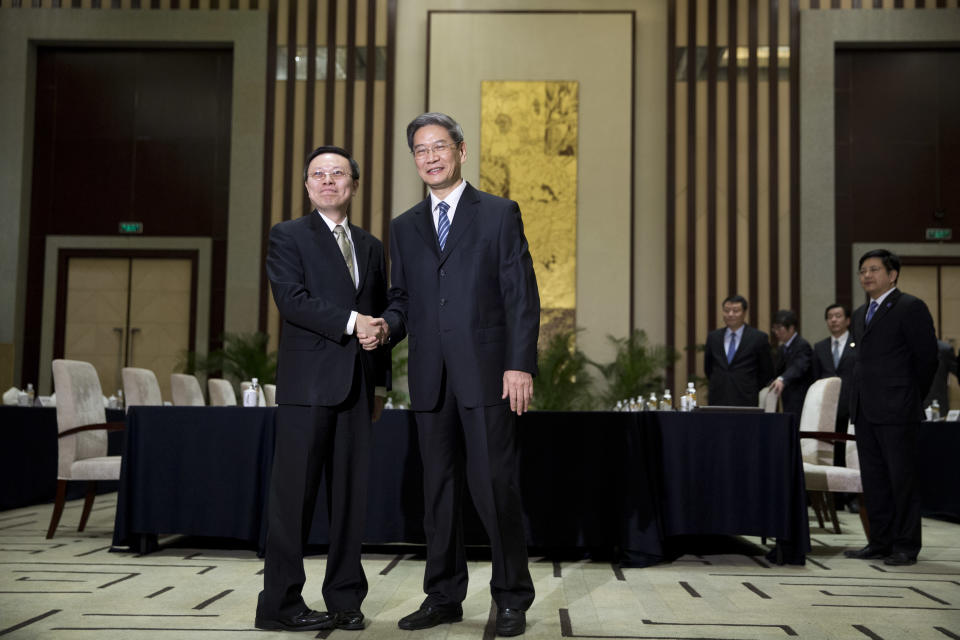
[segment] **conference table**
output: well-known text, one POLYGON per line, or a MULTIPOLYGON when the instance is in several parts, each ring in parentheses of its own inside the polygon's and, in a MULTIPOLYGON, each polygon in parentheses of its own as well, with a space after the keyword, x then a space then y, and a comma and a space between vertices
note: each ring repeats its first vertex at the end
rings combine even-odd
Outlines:
MULTIPOLYGON (((56 407, 0 406, 0 438, 4 444, 0 449, 0 511, 53 501, 57 485, 58 435, 56 407)), ((123 443, 123 432, 108 432, 108 455, 121 455, 123 443)), ((68 483, 67 499, 82 498, 85 493, 85 483, 68 483)), ((117 481, 103 481, 98 483, 98 494, 117 490, 117 481)), ((124 421, 123 410, 106 409, 106 421, 124 421)))
MULTIPOLYGON (((809 546, 806 499, 795 415, 746 413, 614 412, 555 413, 533 411, 518 418, 519 478, 528 545, 539 550, 582 548, 614 552, 626 565, 645 566, 678 556, 692 535, 751 535, 777 539, 782 562, 802 563, 809 546)), ((264 549, 268 489, 274 438, 274 408, 232 407, 135 407, 128 411, 113 544, 147 553, 156 548, 159 533, 235 538, 264 549)), ((424 543, 421 466, 413 413, 389 409, 374 426, 365 544, 424 543)), ((321 545, 328 542, 325 490, 321 490, 308 542, 321 545)), ((468 544, 484 544, 487 540, 467 494, 463 533, 468 544)))
POLYGON ((918 488, 921 498, 921 512, 923 516, 942 518, 960 523, 960 466, 957 459, 960 454, 960 422, 921 422, 918 444, 918 457, 920 461, 918 480, 918 488))

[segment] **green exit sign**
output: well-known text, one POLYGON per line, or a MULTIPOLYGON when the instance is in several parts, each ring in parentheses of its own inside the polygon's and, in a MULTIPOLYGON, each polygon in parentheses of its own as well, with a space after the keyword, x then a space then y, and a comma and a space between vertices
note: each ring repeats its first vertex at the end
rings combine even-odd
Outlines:
POLYGON ((122 234, 143 234, 143 224, 140 222, 119 222, 119 232, 122 234))
POLYGON ((931 241, 937 241, 952 240, 952 228, 926 228, 926 240, 931 241))

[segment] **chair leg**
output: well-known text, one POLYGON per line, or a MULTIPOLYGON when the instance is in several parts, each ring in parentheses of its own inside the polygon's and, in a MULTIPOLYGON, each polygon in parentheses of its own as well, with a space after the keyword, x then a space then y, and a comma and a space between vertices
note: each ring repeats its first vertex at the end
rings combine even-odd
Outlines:
POLYGON ((821 508, 820 492, 812 491, 808 491, 808 501, 813 508, 818 522, 818 527, 823 528, 824 524, 823 516, 821 508))
POLYGON ((86 494, 80 522, 78 528, 78 532, 82 532, 85 527, 96 496, 97 481, 88 481, 86 494))
POLYGON ((835 504, 832 494, 824 493, 823 496, 825 509, 827 510, 830 515, 832 521, 835 534, 841 534, 841 529, 838 520, 835 504))
POLYGON ((869 535, 870 531, 869 520, 864 501, 863 494, 858 494, 857 500, 859 507, 859 514, 867 540, 869 540, 869 535))
POLYGON ((62 514, 64 506, 67 481, 58 479, 54 507, 47 533, 46 538, 50 539, 54 536, 62 514))

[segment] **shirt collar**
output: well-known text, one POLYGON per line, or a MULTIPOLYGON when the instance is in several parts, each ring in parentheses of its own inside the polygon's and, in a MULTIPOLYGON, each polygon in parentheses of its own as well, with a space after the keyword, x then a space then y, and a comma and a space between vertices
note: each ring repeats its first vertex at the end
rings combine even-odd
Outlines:
MULTIPOLYGON (((338 223, 335 222, 325 214, 318 210, 317 212, 325 223, 331 232, 333 232, 338 223)), ((348 217, 345 217, 340 224, 343 227, 348 238, 352 238, 350 231, 348 217)))
POLYGON ((448 214, 448 218, 452 218, 454 214, 460 199, 467 185, 467 181, 463 179, 458 186, 443 199, 437 198, 432 192, 430 193, 431 203, 431 209, 437 216, 437 206, 442 201, 446 203, 449 207, 448 214))
POLYGON ((895 286, 890 289, 877 298, 872 301, 877 302, 877 308, 879 309, 883 302, 890 294, 894 292, 898 288, 895 286))

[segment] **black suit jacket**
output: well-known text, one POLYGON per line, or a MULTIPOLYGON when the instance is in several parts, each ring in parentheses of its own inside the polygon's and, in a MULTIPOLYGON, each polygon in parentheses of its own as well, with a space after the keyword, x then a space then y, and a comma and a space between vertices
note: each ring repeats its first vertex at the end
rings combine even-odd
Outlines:
POLYGON ((832 336, 816 343, 813 348, 812 371, 814 380, 831 377, 840 377, 842 383, 838 402, 837 419, 838 426, 843 425, 842 431, 846 432, 846 425, 849 420, 849 408, 853 371, 856 359, 856 346, 853 342, 853 333, 848 333, 846 344, 841 352, 838 365, 834 368, 832 350, 832 336))
POLYGON ((788 347, 782 345, 778 351, 778 360, 775 375, 783 379, 784 386, 781 396, 782 407, 784 412, 801 413, 805 396, 812 380, 811 362, 813 357, 813 350, 808 342, 797 333, 788 347))
POLYGON ((861 419, 873 424, 890 424, 901 425, 915 423, 922 419, 922 401, 930 387, 937 368, 937 342, 931 315, 924 301, 894 289, 882 303, 869 324, 865 324, 866 304, 854 311, 851 328, 857 351, 857 361, 854 369, 850 411, 851 419, 855 424, 861 419))
POLYGON ((716 329, 708 334, 704 359, 705 373, 709 381, 709 405, 758 407, 759 391, 773 379, 774 368, 767 334, 745 324, 741 340, 732 362, 728 363, 724 346, 724 336, 727 328, 716 329))
POLYGON ((537 342, 540 317, 539 294, 518 203, 477 190, 468 184, 459 201, 444 251, 440 252, 429 196, 391 222, 391 274, 390 305, 384 316, 390 326, 391 340, 400 339, 405 331, 409 340, 408 379, 412 410, 431 411, 438 405, 444 365, 447 373, 447 383, 466 407, 485 406, 501 403, 504 370, 520 370, 536 375, 537 342))
POLYGON ((370 394, 375 385, 389 386, 389 350, 384 347, 371 352, 362 350, 356 337, 343 334, 352 310, 378 317, 386 306, 386 278, 383 248, 379 240, 358 227, 349 225, 358 265, 359 286, 355 287, 336 239, 318 213, 314 211, 300 218, 279 223, 270 230, 266 267, 274 298, 282 318, 277 377, 277 403, 284 404, 335 406, 344 401, 352 389, 357 362, 361 363, 370 394))

